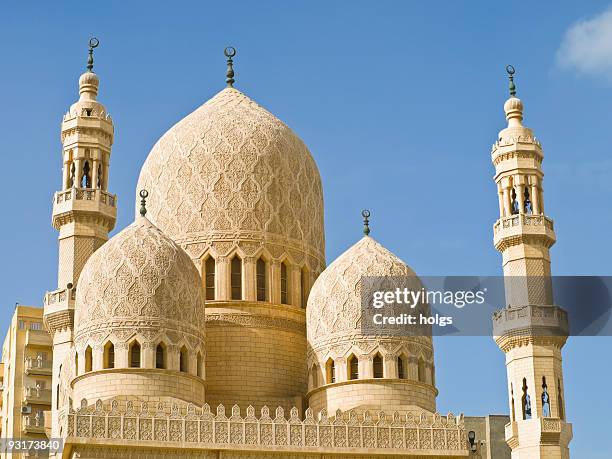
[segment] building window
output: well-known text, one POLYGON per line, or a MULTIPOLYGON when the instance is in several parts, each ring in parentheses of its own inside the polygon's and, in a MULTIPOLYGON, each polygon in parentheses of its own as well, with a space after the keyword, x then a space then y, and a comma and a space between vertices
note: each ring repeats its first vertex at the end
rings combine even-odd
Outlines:
POLYGON ((166 366, 166 349, 164 344, 163 343, 159 343, 156 348, 156 368, 160 369, 164 369, 166 366))
POLYGON ((187 349, 184 345, 180 350, 180 355, 179 370, 182 372, 188 372, 188 353, 187 349))
POLYGON ((351 355, 348 360, 349 379, 351 380, 355 380, 359 378, 358 360, 356 356, 352 355, 351 355))
POLYGON ((42 330, 42 323, 38 322, 33 322, 31 323, 30 324, 30 330, 38 331, 42 330))
POLYGON ((288 276, 288 266, 284 261, 281 265, 281 304, 289 304, 289 284, 290 284, 288 276))
POLYGON ((231 261, 231 300, 242 300, 242 262, 239 256, 234 256, 231 261))
POLYGON ((130 362, 129 366, 135 368, 141 368, 141 347, 138 341, 135 341, 131 343, 129 350, 129 356, 130 362))
POLYGON ((267 292, 266 285, 266 263, 262 258, 258 258, 256 265, 256 281, 257 297, 257 301, 266 301, 267 292))
POLYGON ((300 276, 301 298, 301 307, 305 310, 307 306, 308 294, 308 273, 305 267, 303 267, 300 272, 300 276))
POLYGON ((425 363, 423 359, 419 357, 418 362, 418 381, 422 382, 426 382, 425 371, 425 363))
POLYGON ((91 372, 92 370, 92 350, 91 346, 87 346, 86 350, 85 351, 85 372, 91 372))
POLYGON ((20 319, 18 323, 18 327, 20 330, 24 330, 26 328, 26 324, 25 321, 21 320, 20 319))
POLYGON ((107 369, 114 368, 114 362, 115 364, 114 357, 115 357, 114 352, 114 347, 113 343, 109 341, 104 347, 104 368, 107 369))
POLYGON ((215 300, 215 259, 212 257, 207 257, 205 264, 205 280, 206 300, 215 300))
POLYGON ((197 355, 197 376, 201 378, 202 378, 203 374, 202 370, 203 368, 203 363, 202 356, 200 352, 198 352, 197 355))
POLYGON ((546 378, 542 376, 542 393, 541 397, 542 405, 542 417, 551 417, 550 402, 550 398, 547 389, 546 378))
POLYGON ((515 401, 513 391, 513 386, 511 382, 510 392, 511 398, 511 421, 515 422, 515 401))
POLYGON ((406 375, 405 368, 404 359, 401 355, 397 358, 398 378, 401 379, 406 379, 406 375))
POLYGON ((330 358, 327 362, 326 365, 326 380, 328 384, 337 382, 336 381, 335 374, 335 364, 334 360, 330 358))

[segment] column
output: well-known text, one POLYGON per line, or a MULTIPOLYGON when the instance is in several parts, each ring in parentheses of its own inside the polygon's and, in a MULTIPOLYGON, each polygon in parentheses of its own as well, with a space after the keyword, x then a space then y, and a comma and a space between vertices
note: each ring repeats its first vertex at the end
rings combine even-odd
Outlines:
POLYGON ((92 162, 92 171, 91 178, 92 176, 91 188, 95 189, 97 188, 98 172, 98 166, 99 162, 98 159, 93 159, 92 162))
POLYGON ((281 304, 280 280, 281 272, 280 261, 274 259, 270 261, 270 275, 271 281, 270 298, 270 302, 274 304, 281 304))
POLYGON ((154 342, 143 342, 141 349, 141 368, 155 368, 155 358, 156 346, 154 342))
POLYGON ((256 258, 252 257, 245 257, 243 260, 243 269, 244 273, 243 280, 243 298, 248 301, 256 301, 256 258))
POLYGON ((540 204, 538 188, 537 184, 538 180, 537 176, 531 176, 531 185, 530 192, 533 210, 533 214, 541 214, 540 208, 540 204))
POLYGON ((397 363, 398 356, 393 354, 388 354, 383 357, 384 373, 384 377, 389 378, 398 378, 397 363))
POLYGON ((499 212, 500 218, 501 218, 506 216, 504 206, 504 193, 500 183, 497 184, 498 192, 498 196, 499 212))
POLYGON ((231 273, 230 266, 230 261, 228 257, 219 256, 216 260, 215 286, 216 292, 216 299, 226 301, 230 300, 231 296, 230 294, 231 290, 231 281, 230 277, 231 273))
POLYGON ((301 271, 299 267, 294 265, 289 266, 290 274, 290 278, 291 286, 289 291, 290 295, 290 304, 294 306, 300 307, 301 303, 301 292, 302 288, 301 283, 301 271))

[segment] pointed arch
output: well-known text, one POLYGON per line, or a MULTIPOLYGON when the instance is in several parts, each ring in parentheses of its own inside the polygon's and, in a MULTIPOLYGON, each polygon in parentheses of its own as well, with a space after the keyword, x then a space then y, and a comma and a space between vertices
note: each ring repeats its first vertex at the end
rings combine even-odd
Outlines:
POLYGON ((354 380, 359 379, 359 371, 358 358, 353 354, 351 354, 347 360, 347 370, 348 374, 347 375, 349 380, 354 380))
POLYGON ((111 369, 115 367, 115 358, 114 345, 112 341, 108 341, 104 346, 103 363, 103 368, 107 369, 111 369))
POLYGON ((184 372, 188 372, 189 368, 189 354, 187 348, 183 345, 180 350, 179 357, 179 371, 184 372))
POLYGON ((326 365, 326 383, 328 384, 335 383, 336 381, 336 377, 335 364, 334 360, 331 357, 327 360, 326 365))
POLYGON ((397 374, 399 379, 407 379, 407 363, 405 355, 401 354, 397 357, 397 374))
POLYGON ((290 288, 291 284, 290 279, 290 271, 287 260, 281 262, 280 270, 281 272, 280 281, 281 303, 286 305, 290 304, 290 288))
POLYGON ((204 271, 205 293, 205 300, 215 300, 215 287, 216 265, 216 260, 212 256, 208 256, 204 263, 204 271))
POLYGON ((261 255, 256 262, 256 297, 257 301, 265 301, 268 299, 267 278, 267 263, 261 255))
POLYGON ((373 377, 376 378, 383 378, 384 373, 384 369, 383 358, 380 353, 378 353, 374 356, 373 361, 373 377))
POLYGON ((92 366, 93 354, 91 346, 88 345, 85 350, 85 372, 91 372, 92 370, 92 366))
POLYGON ((167 352, 166 345, 162 342, 161 342, 156 346, 155 363, 155 368, 160 369, 164 369, 166 368, 167 356, 167 352))
POLYGON ((130 343, 129 348, 129 367, 134 368, 140 368, 142 359, 141 356, 141 346, 137 339, 130 343))
POLYGON ((231 297, 232 300, 242 300, 242 260, 238 254, 235 254, 231 260, 230 265, 230 275, 231 297))

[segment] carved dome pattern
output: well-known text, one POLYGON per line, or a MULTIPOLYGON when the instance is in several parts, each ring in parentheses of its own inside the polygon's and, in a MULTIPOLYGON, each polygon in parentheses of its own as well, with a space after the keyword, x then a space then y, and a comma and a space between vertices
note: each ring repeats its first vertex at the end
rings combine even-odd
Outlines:
POLYGON ((127 328, 131 334, 144 330, 167 331, 174 335, 178 332, 195 346, 203 345, 204 329, 204 301, 199 274, 188 255, 175 243, 145 218, 139 216, 136 221, 108 241, 90 257, 83 269, 78 283, 75 312, 75 341, 80 342, 87 336, 99 336, 110 333, 123 336, 122 329, 127 328))
POLYGON ((226 88, 166 132, 154 146, 144 164, 139 177, 138 190, 146 188, 151 194, 148 217, 170 237, 185 247, 188 252, 196 257, 197 246, 221 240, 252 240, 304 251, 319 264, 312 269, 324 267, 323 202, 321 181, 317 167, 306 146, 296 134, 276 117, 234 88, 226 88))
MULTIPOLYGON (((341 255, 323 271, 314 284, 309 297, 307 311, 307 334, 310 347, 315 350, 327 345, 350 340, 361 335, 361 321, 362 317, 361 306, 361 278, 365 276, 409 276, 420 282, 414 272, 400 259, 369 236, 365 236, 341 255)), ((418 339, 398 337, 402 340, 420 341, 418 339)))

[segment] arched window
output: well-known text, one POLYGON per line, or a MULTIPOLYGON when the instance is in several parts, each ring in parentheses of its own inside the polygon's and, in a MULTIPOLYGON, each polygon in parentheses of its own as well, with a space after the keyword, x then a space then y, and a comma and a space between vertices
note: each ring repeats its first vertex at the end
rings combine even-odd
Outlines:
POLYGON ((558 381, 558 385, 557 392, 559 419, 564 420, 564 408, 562 395, 562 391, 560 379, 559 377, 558 381))
POLYGON ((318 387, 319 385, 319 367, 317 364, 313 364, 311 368, 311 388, 314 389, 318 387))
POLYGON ((78 352, 75 352, 75 358, 74 362, 75 366, 75 375, 77 376, 79 375, 78 356, 78 352))
POLYGON ((188 372, 188 353, 187 349, 184 345, 180 350, 180 359, 179 370, 182 372, 188 372))
POLYGON ((424 358, 419 358, 418 363, 418 381, 422 382, 426 382, 425 371, 425 363, 423 359, 424 358))
POLYGON ((206 300, 215 300, 215 259, 212 257, 208 257, 205 262, 205 284, 206 300))
POLYGON ((86 160, 83 165, 83 175, 81 181, 81 185, 80 183, 81 188, 91 188, 91 178, 90 173, 91 169, 89 163, 90 162, 86 160))
POLYGON ((522 389, 523 393, 522 398, 522 414, 523 420, 531 419, 531 404, 530 397, 527 391, 528 389, 526 381, 526 378, 523 378, 523 385, 522 389))
POLYGON ((161 369, 167 368, 166 367, 166 348, 164 344, 163 343, 159 343, 156 348, 156 368, 161 369))
POLYGON ((103 358, 104 368, 107 369, 114 368, 114 347, 113 343, 109 341, 104 347, 104 360, 103 358))
POLYGON ((398 376, 399 379, 406 379, 406 376, 404 359, 402 356, 398 356, 397 360, 398 376))
POLYGON ((231 300, 242 300, 242 261, 237 255, 232 258, 231 263, 231 300))
MULTIPOLYGON (((59 382, 56 386, 56 409, 59 409, 59 397, 60 393, 59 390, 60 386, 59 382)), ((60 374, 61 376, 62 365, 60 365, 58 374, 60 374)))
POLYGON ((135 368, 141 368, 141 347, 138 341, 133 341, 129 348, 129 366, 135 368))
POLYGON ((281 265, 281 304, 289 304, 289 284, 290 284, 288 276, 288 266, 284 261, 281 265))
POLYGON ((542 392, 541 396, 542 408, 542 417, 551 417, 550 404, 550 398, 547 389, 546 379, 543 375, 542 380, 542 392))
POLYGON ((519 214, 519 204, 517 200, 517 194, 514 188, 512 188, 511 197, 511 213, 514 215, 519 214))
POLYGON ((515 422, 515 401, 513 391, 513 386, 511 382, 510 395, 511 393, 511 421, 515 422))
POLYGON ((308 273, 305 267, 303 267, 300 272, 300 276, 301 298, 301 308, 306 309, 308 297, 308 273))
POLYGON ((102 187, 102 182, 103 178, 102 173, 102 168, 100 163, 98 163, 97 172, 97 179, 96 188, 101 189, 102 187))
POLYGON ((352 355, 351 355, 348 360, 348 372, 349 380, 355 380, 359 378, 358 360, 356 356, 352 355))
POLYGON ((532 203, 530 199, 530 195, 528 187, 525 187, 524 192, 524 213, 527 214, 533 214, 532 203))
POLYGON ((202 356, 200 352, 198 352, 197 355, 197 362, 196 360, 197 368, 197 376, 201 378, 202 378, 203 373, 202 371, 203 367, 203 363, 202 356))
POLYGON ((262 258, 258 258, 256 265, 256 281, 257 297, 257 301, 266 301, 267 292, 266 285, 266 263, 262 258))
POLYGON ((330 358, 327 362, 326 365, 326 380, 327 384, 334 383, 336 382, 335 371, 335 364, 334 360, 330 358))
POLYGON ((92 370, 92 350, 91 346, 87 346, 86 350, 85 351, 85 372, 91 372, 92 370))
POLYGON ((383 359, 381 355, 380 354, 376 354, 373 360, 373 377, 376 378, 383 378, 383 359))

